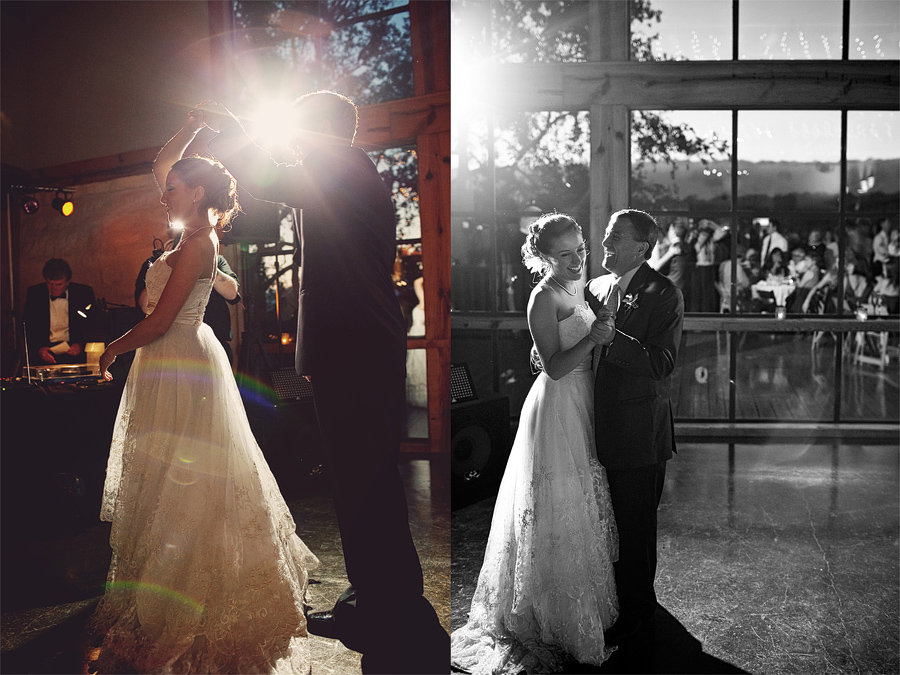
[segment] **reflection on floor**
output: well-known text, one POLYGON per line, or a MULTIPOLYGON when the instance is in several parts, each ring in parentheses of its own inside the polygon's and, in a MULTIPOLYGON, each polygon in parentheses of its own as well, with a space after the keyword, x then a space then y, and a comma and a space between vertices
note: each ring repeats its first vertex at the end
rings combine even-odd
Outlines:
MULTIPOLYGON (((657 630, 649 644, 625 645, 600 670, 574 666, 570 672, 660 672, 843 673, 897 673, 900 666, 900 567, 898 555, 900 468, 897 445, 682 444, 676 458, 669 463, 665 490, 659 512, 659 566, 656 586, 659 602, 666 609, 657 613, 657 630)), ((494 500, 489 499, 452 513, 452 628, 465 623, 487 536, 494 500)))
MULTIPOLYGON (((822 421, 833 419, 837 388, 835 358, 837 343, 830 333, 812 346, 814 333, 692 333, 684 333, 673 381, 672 401, 676 419, 728 419, 730 382, 729 361, 729 340, 736 341, 735 415, 738 420, 784 420, 784 411, 790 411, 791 420, 822 421)), ((900 384, 896 358, 883 369, 853 358, 852 335, 845 338, 841 363, 840 416, 842 421, 897 422, 900 418, 900 384)))
MULTIPOLYGON (((26 537, 14 540, 4 537, 2 555, 2 673, 80 673, 82 666, 82 631, 100 596, 110 561, 109 525, 95 520, 95 511, 89 516, 78 514, 77 503, 75 510, 61 514, 57 522, 45 528, 33 528, 26 537)), ((407 460, 401 464, 409 502, 411 526, 426 576, 425 591, 445 628, 450 626, 449 479, 446 460, 407 460)), ((300 536, 321 559, 322 565, 312 576, 311 593, 314 610, 328 609, 347 584, 334 508, 327 487, 321 479, 303 496, 288 499, 300 536)), ((360 655, 343 647, 340 641, 311 637, 312 671, 318 675, 360 673, 360 655)))

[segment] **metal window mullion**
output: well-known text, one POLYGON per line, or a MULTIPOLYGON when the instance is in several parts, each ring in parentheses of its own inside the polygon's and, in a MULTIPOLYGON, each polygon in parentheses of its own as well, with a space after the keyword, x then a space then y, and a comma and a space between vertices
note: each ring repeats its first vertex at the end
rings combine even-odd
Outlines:
MULTIPOLYGON (((731 121, 732 143, 731 170, 731 229, 732 233, 730 244, 731 266, 731 275, 729 292, 731 299, 730 303, 732 316, 736 313, 737 296, 736 289, 736 268, 739 263, 737 259, 737 213, 738 179, 737 169, 738 165, 738 150, 737 146, 738 130, 737 126, 738 110, 733 108, 731 121)), ((728 417, 729 421, 734 422, 736 418, 736 405, 737 343, 732 332, 728 332, 729 356, 729 400, 728 417)), ((735 0, 735 10, 738 1, 735 0)))

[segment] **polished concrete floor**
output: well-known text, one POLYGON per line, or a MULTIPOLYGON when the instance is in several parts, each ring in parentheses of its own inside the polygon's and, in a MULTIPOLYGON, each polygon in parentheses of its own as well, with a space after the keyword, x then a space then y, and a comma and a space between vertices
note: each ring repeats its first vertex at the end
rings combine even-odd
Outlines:
MULTIPOLYGON (((77 496, 53 523, 42 523, 15 536, 4 534, 2 544, 2 602, 0 673, 81 673, 83 664, 83 630, 101 594, 110 560, 109 525, 84 515, 77 496)), ((425 572, 425 591, 446 630, 450 628, 449 469, 446 460, 404 460, 401 465, 409 502, 411 527, 425 572)), ((298 534, 318 556, 322 565, 312 576, 311 593, 314 610, 329 609, 347 583, 334 509, 324 477, 312 481, 304 495, 291 495, 287 499, 298 528, 298 534)), ((345 648, 339 641, 311 636, 312 670, 317 675, 360 673, 360 655, 345 648)))
MULTIPOLYGON (((668 464, 666 485, 659 512, 659 566, 656 586, 659 600, 655 633, 625 645, 599 670, 572 664, 568 672, 810 673, 900 673, 900 601, 898 551, 900 524, 900 451, 899 445, 856 445, 845 443, 820 445, 680 443, 677 457, 668 464)), ((452 629, 464 624, 480 566, 494 502, 492 497, 452 513, 452 629)))

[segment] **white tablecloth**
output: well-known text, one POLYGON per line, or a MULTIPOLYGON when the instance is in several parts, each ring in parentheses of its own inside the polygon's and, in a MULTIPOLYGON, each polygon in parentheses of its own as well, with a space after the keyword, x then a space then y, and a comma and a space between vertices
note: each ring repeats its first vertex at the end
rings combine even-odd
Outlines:
POLYGON ((775 298, 777 306, 785 306, 787 298, 794 292, 796 286, 792 283, 779 283, 764 281, 759 281, 751 287, 758 291, 772 292, 775 298))

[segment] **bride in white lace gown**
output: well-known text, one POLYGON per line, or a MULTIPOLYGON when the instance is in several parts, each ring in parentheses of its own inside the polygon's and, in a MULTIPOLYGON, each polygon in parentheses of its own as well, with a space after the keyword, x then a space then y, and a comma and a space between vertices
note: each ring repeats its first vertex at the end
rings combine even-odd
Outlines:
POLYGON ((211 328, 201 321, 216 276, 217 228, 228 222, 236 208, 233 178, 217 163, 196 157, 177 161, 200 126, 193 118, 163 149, 154 166, 171 222, 183 221, 185 231, 177 248, 158 259, 147 272, 148 317, 108 347, 100 362, 105 377, 115 356, 137 348, 119 408, 108 465, 100 519, 111 521, 112 560, 106 591, 92 620, 92 629, 103 636, 98 664, 99 672, 218 673, 309 673, 310 663, 306 622, 308 572, 319 562, 295 533, 295 524, 252 433, 227 357, 211 328))
POLYGON ((599 322, 584 301, 584 263, 587 253, 579 226, 568 215, 548 214, 533 223, 522 251, 527 265, 540 265, 545 276, 531 294, 528 310, 529 325, 543 368, 524 402, 517 433, 495 505, 490 534, 467 624, 451 635, 451 661, 469 673, 488 674, 544 673, 559 671, 566 660, 599 666, 613 651, 605 645, 603 633, 617 618, 618 608, 612 562, 617 558, 617 534, 604 470, 595 457, 592 417, 593 383, 591 353, 606 315, 599 322))

